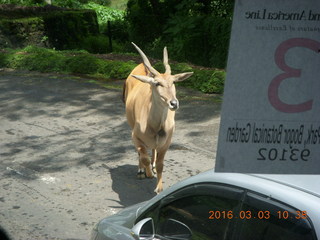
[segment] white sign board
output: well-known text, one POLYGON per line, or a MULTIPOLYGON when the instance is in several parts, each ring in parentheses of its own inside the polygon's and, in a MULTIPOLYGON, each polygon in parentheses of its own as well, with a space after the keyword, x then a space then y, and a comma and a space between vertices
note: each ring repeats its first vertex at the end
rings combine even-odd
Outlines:
POLYGON ((234 14, 228 60, 227 75, 223 100, 221 122, 215 171, 220 172, 229 172, 303 174, 320 174, 320 0, 315 0, 236 0, 234 14))

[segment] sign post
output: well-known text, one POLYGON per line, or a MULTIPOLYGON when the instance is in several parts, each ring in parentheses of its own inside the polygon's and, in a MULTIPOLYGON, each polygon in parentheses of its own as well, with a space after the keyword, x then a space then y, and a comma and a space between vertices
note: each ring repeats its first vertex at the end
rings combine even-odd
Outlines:
POLYGON ((223 102, 215 172, 230 172, 296 174, 320 174, 320 1, 316 0, 299 1, 295 0, 261 0, 257 1, 247 0, 236 0, 229 51, 227 75, 223 102))

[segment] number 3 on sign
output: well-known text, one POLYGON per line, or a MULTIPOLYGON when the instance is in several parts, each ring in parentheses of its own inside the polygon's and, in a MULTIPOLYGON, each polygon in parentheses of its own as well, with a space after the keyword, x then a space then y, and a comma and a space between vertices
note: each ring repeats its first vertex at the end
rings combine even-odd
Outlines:
POLYGON ((268 93, 268 97, 270 102, 273 107, 279 111, 287 113, 295 113, 304 112, 312 109, 313 99, 299 104, 287 104, 280 100, 278 90, 280 85, 282 81, 292 77, 297 78, 301 76, 301 69, 296 69, 291 67, 286 64, 285 59, 285 55, 288 50, 294 47, 301 47, 308 48, 316 52, 320 52, 320 42, 311 39, 303 38, 292 38, 281 43, 276 50, 275 55, 275 61, 277 65, 280 69, 285 72, 276 76, 271 82, 269 86, 268 93))

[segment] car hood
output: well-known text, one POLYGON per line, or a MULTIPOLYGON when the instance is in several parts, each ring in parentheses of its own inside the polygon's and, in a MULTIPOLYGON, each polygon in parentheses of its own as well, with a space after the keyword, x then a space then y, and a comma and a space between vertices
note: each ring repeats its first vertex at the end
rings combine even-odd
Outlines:
POLYGON ((146 202, 143 202, 136 204, 119 211, 119 212, 100 221, 99 226, 99 227, 103 227, 105 224, 109 224, 110 223, 118 225, 132 229, 130 228, 132 228, 137 217, 137 213, 140 208, 146 204, 146 202))

